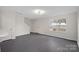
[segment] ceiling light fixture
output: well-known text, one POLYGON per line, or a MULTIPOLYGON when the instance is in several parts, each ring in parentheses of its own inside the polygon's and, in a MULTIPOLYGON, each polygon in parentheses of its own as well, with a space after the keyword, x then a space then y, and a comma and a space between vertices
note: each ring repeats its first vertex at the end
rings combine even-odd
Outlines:
POLYGON ((38 15, 42 15, 45 14, 45 11, 40 9, 36 9, 35 11, 34 9, 34 13, 38 15))

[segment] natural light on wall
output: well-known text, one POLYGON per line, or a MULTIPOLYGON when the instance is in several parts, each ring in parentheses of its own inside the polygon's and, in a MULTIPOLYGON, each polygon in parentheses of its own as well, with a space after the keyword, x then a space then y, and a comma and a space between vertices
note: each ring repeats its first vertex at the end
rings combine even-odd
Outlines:
POLYGON ((60 23, 62 24, 58 23, 53 23, 51 24, 52 26, 57 25, 66 25, 66 23, 60 23))
POLYGON ((55 31, 60 32, 58 31, 62 32, 60 31, 66 31, 66 27, 67 23, 66 25, 66 19, 64 18, 59 19, 55 20, 57 19, 53 20, 55 19, 51 19, 50 24, 50 29, 48 30, 52 31, 55 31))

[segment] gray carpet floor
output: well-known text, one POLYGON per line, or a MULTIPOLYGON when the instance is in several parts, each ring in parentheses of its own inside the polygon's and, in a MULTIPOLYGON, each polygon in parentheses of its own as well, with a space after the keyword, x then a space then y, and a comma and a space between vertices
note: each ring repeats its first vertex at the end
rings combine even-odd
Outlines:
POLYGON ((75 41, 73 41, 61 38, 54 37, 50 36, 44 35, 33 33, 32 33, 29 35, 18 36, 16 39, 12 40, 12 39, 4 41, 0 43, 2 53, 3 52, 78 52, 79 50, 77 46, 77 42, 75 41))

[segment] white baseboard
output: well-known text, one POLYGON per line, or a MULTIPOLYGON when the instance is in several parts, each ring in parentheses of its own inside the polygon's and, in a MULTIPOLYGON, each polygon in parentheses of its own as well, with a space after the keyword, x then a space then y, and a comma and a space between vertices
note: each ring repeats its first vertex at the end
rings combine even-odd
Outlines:
POLYGON ((30 32, 28 33, 16 35, 16 37, 19 36, 30 34, 30 32))

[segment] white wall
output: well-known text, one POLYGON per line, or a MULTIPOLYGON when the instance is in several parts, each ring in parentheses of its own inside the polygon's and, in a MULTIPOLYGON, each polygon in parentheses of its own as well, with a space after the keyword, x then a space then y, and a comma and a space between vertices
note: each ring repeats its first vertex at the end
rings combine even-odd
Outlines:
POLYGON ((2 26, 1 21, 1 9, 0 11, 0 31, 2 26))
MULTIPOLYGON (((16 28, 15 29, 16 33, 15 31, 16 35, 16 36, 28 34, 30 33, 30 27, 24 20, 28 20, 26 19, 25 19, 23 15, 17 14, 16 13, 16 17, 15 24, 16 22, 15 26, 16 28)), ((27 21, 27 22, 28 22, 29 21, 27 21)))
POLYGON ((30 18, 25 17, 24 19, 25 25, 26 23, 29 27, 30 32, 32 28, 32 26, 31 28, 32 23, 30 18))
POLYGON ((66 21, 67 21, 66 31, 64 32, 53 32, 49 31, 49 19, 51 18, 46 19, 48 18, 44 19, 39 19, 34 21, 33 24, 32 29, 33 27, 32 32, 35 32, 48 35, 59 37, 64 38, 71 40, 75 40, 76 42, 77 38, 77 13, 76 12, 74 13, 75 12, 67 14, 66 14, 53 17, 52 18, 54 19, 58 17, 58 18, 62 18, 63 17, 67 19, 66 21))
POLYGON ((15 12, 13 11, 8 10, 4 9, 2 9, 1 19, 2 21, 2 31, 7 33, 8 34, 10 38, 15 38, 15 12))
POLYGON ((1 23, 0 26, 1 24, 0 37, 0 41, 6 40, 9 39, 15 39, 16 36, 28 34, 30 33, 30 29, 28 25, 25 23, 24 22, 24 16, 22 15, 17 14, 16 11, 11 10, 3 8, 0 15, 1 16, 0 19, 1 23), (9 38, 4 38, 6 39, 3 38, 2 40, 1 35, 5 35, 6 34, 10 35, 7 37, 9 38), (1 33, 2 33, 3 34, 1 34, 1 33))
MULTIPOLYGON (((77 23, 78 23, 78 40, 77 39, 78 47, 79 47, 79 11, 78 11, 78 17, 77 17, 78 18, 78 22, 77 23)), ((79 9, 78 9, 79 10, 79 9)))

